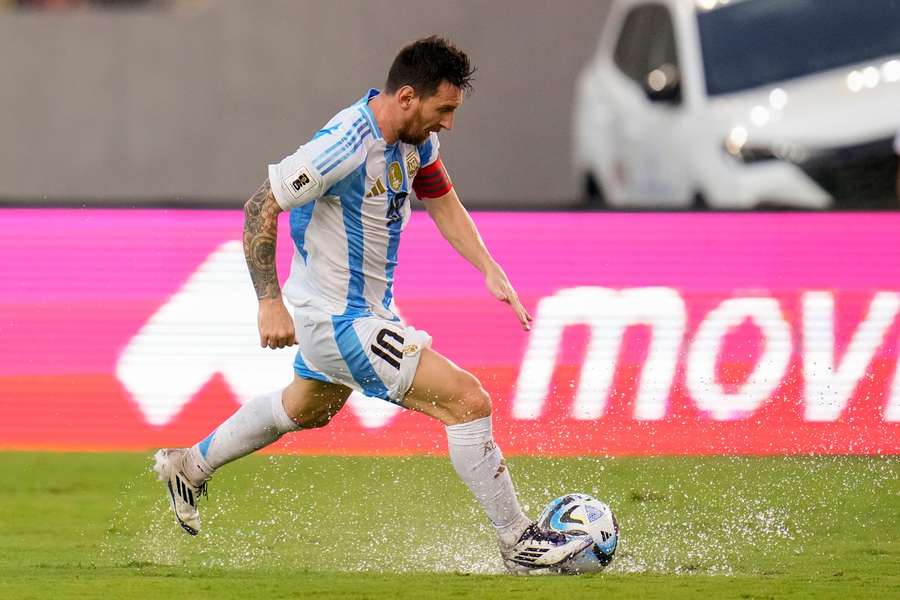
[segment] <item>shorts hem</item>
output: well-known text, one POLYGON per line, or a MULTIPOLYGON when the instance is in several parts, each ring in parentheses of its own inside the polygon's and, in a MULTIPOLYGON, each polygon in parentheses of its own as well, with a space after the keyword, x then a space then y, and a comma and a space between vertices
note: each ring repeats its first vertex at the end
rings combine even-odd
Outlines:
POLYGON ((404 406, 403 402, 412 386, 421 358, 422 352, 426 349, 431 347, 432 339, 430 335, 423 331, 419 330, 413 330, 414 334, 411 339, 407 339, 404 349, 404 353, 412 346, 418 346, 415 352, 405 355, 401 365, 401 376, 398 381, 398 387, 395 394, 391 394, 391 398, 389 401, 400 406, 404 406))
POLYGON ((327 383, 331 383, 331 380, 322 374, 307 370, 295 368, 294 373, 299 377, 304 379, 321 381, 327 383))

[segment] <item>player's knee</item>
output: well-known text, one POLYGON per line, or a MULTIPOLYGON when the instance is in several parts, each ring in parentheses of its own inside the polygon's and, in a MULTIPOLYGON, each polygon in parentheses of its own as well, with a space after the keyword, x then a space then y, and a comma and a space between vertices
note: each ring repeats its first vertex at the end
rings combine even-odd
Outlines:
POLYGON ((478 379, 469 373, 463 371, 458 380, 459 392, 459 400, 454 407, 453 416, 459 423, 471 421, 491 415, 491 398, 478 379))

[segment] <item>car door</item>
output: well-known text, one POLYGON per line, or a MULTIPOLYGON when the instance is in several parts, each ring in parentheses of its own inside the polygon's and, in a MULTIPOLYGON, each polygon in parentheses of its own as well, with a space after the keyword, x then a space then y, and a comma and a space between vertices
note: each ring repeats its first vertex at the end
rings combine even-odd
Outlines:
POLYGON ((646 207, 667 207, 684 206, 690 202, 693 192, 684 155, 691 150, 685 123, 685 112, 680 83, 681 63, 678 56, 678 45, 672 15, 668 7, 657 2, 634 6, 625 17, 614 55, 618 82, 614 87, 621 117, 616 124, 620 141, 618 155, 613 160, 612 171, 626 205, 646 207))

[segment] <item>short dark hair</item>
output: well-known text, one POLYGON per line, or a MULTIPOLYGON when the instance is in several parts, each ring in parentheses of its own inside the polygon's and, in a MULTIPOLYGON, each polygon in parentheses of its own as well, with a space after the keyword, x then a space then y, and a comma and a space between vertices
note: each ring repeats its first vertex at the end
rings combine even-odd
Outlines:
POLYGON ((405 85, 411 86, 419 96, 429 97, 435 94, 438 88, 444 81, 466 92, 471 91, 473 77, 475 70, 466 54, 446 39, 434 35, 416 41, 401 49, 390 68, 385 88, 386 93, 392 94, 405 85))

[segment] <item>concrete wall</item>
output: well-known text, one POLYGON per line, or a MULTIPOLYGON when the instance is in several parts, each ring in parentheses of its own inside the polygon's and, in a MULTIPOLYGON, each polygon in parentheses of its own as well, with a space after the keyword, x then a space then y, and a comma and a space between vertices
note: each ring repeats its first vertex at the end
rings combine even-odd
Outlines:
POLYGON ((144 12, 94 11, 47 14, 8 12, 0 14, 0 199, 172 199, 244 201, 266 176, 265 165, 291 152, 335 112, 359 98, 368 86, 381 87, 390 61, 403 43, 434 32, 447 34, 469 53, 479 68, 476 89, 459 114, 454 132, 442 134, 442 152, 459 190, 470 206, 486 203, 534 207, 543 204, 572 205, 576 190, 569 165, 571 109, 575 76, 593 52, 608 0, 505 0, 420 0, 412 4, 393 0, 222 0, 184 3, 173 9, 144 12))

